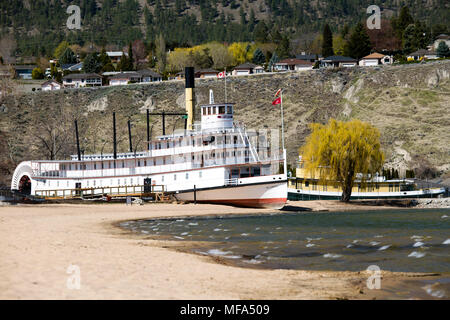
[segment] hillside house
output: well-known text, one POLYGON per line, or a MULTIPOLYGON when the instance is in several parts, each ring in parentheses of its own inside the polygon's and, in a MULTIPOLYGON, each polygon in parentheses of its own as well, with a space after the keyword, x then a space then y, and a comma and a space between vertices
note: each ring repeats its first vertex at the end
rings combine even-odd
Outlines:
POLYGON ((214 78, 218 76, 219 71, 209 68, 208 69, 204 69, 198 70, 195 71, 195 77, 198 78, 214 78))
POLYGON ((440 34, 435 40, 432 46, 432 50, 437 50, 438 47, 440 42, 445 42, 448 47, 450 47, 450 36, 445 34, 440 34))
POLYGON ((47 91, 60 90, 62 86, 60 83, 52 79, 53 80, 49 80, 41 84, 41 90, 43 91, 47 91))
POLYGON ((274 70, 279 71, 298 71, 311 70, 313 66, 311 62, 299 59, 293 58, 289 58, 280 61, 274 64, 274 70))
POLYGON ((141 69, 143 70, 138 70, 137 73, 141 75, 141 80, 139 80, 143 83, 153 82, 157 82, 162 81, 162 75, 152 70, 146 69, 141 69))
POLYGON ((125 54, 125 56, 128 56, 128 53, 120 51, 107 51, 106 53, 111 60, 112 63, 116 63, 120 62, 122 55, 125 54))
POLYGON ((253 71, 254 71, 255 75, 256 74, 264 73, 265 71, 264 67, 260 66, 256 66, 253 71))
POLYGON ((357 66, 358 62, 356 59, 350 57, 340 56, 328 56, 330 57, 323 58, 320 63, 321 67, 353 67, 357 66))
POLYGON ((420 49, 416 51, 411 53, 407 56, 408 60, 416 60, 416 61, 424 59, 429 60, 438 59, 437 53, 434 51, 424 49, 420 49))
POLYGON ((359 61, 359 65, 362 66, 377 66, 381 64, 392 64, 393 62, 393 57, 391 56, 378 53, 373 53, 364 57, 359 61))
POLYGON ((114 75, 109 78, 109 85, 112 86, 122 85, 126 85, 130 83, 137 83, 141 82, 141 74, 140 74, 136 72, 121 72, 114 75))
POLYGON ((63 77, 63 87, 68 88, 73 88, 98 86, 102 86, 102 76, 99 75, 95 73, 73 73, 75 74, 70 74, 63 77))
POLYGON ((27 80, 32 79, 32 73, 33 69, 37 68, 37 65, 14 65, 13 67, 15 72, 16 78, 27 80))
POLYGON ((232 72, 232 75, 247 75, 252 74, 254 73, 254 69, 258 66, 252 63, 244 63, 234 68, 232 72))

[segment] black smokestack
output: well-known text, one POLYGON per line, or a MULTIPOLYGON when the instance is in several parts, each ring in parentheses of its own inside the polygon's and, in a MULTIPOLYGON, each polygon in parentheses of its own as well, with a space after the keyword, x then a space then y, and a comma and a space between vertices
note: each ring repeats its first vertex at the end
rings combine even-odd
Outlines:
POLYGON ((195 88, 194 73, 194 67, 185 67, 185 88, 195 88))
POLYGON ((117 159, 117 149, 116 132, 116 121, 115 112, 113 112, 113 151, 113 158, 116 159, 117 159))
POLYGON ((195 85, 194 76, 194 68, 192 67, 185 67, 185 105, 187 116, 186 126, 188 130, 193 130, 194 118, 194 106, 195 96, 194 89, 195 85))
POLYGON ((147 120, 146 118, 147 122, 147 149, 149 152, 150 148, 150 136, 149 119, 149 111, 148 109, 146 110, 147 120))
POLYGON ((78 129, 77 120, 75 120, 75 124, 76 138, 77 149, 78 161, 81 161, 81 156, 79 140, 79 136, 78 129))
POLYGON ((131 122, 132 121, 128 120, 128 127, 129 139, 129 143, 130 153, 134 152, 133 151, 132 146, 132 142, 131 127, 131 122))

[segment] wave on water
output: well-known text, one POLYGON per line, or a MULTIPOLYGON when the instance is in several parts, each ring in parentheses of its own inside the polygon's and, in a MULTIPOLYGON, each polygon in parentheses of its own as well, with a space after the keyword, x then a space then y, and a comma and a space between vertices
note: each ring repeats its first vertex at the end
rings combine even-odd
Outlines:
POLYGON ((206 252, 210 255, 219 256, 221 256, 228 255, 232 253, 231 251, 223 251, 219 249, 211 249, 206 252))
POLYGON ((420 252, 414 251, 407 256, 410 257, 421 258, 425 256, 427 254, 420 252))
POLYGON ((263 216, 203 218, 146 220, 119 222, 121 226, 145 236, 161 234, 175 241, 189 241, 188 245, 192 247, 192 251, 207 256, 224 258, 241 267, 245 265, 274 269, 327 270, 346 271, 361 270, 367 268, 367 263, 382 263, 384 270, 399 272, 449 272, 448 256, 450 219, 440 219, 444 215, 450 215, 447 211, 440 210, 423 212, 416 209, 410 210, 400 212, 396 210, 384 210, 373 212, 359 212, 343 213, 338 215, 325 213, 321 215, 276 214, 263 216), (185 221, 178 223, 176 219, 185 221))
POLYGON ((433 285, 428 285, 422 288, 431 296, 436 298, 440 298, 440 299, 445 297, 445 291, 441 290, 435 290, 433 287, 433 285))
POLYGON ((322 256, 325 258, 329 258, 334 259, 342 257, 343 256, 339 254, 335 254, 327 253, 322 256))
POLYGON ((244 263, 253 264, 258 264, 262 262, 263 261, 255 260, 257 259, 253 259, 249 260, 245 260, 243 261, 244 263))

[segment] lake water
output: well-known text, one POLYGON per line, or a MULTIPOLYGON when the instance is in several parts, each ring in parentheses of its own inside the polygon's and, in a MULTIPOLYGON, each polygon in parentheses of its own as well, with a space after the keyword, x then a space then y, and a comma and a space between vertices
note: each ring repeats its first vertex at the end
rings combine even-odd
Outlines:
POLYGON ((450 273, 450 209, 401 209, 392 210, 303 213, 279 213, 268 215, 234 216, 221 216, 193 218, 145 220, 123 222, 120 226, 138 233, 176 241, 189 242, 189 250, 202 255, 217 256, 239 266, 264 268, 341 271, 356 271, 365 270, 372 264, 383 270, 403 272, 427 272, 450 273))

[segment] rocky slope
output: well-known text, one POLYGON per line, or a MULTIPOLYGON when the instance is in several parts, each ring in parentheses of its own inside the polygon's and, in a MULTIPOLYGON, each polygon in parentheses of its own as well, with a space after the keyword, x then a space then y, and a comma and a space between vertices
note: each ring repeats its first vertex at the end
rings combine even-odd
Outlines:
MULTIPOLYGON (((227 78, 228 101, 237 102, 235 119, 243 122, 250 128, 276 128, 280 126, 280 108, 271 104, 273 95, 279 87, 285 89, 284 98, 286 137, 289 163, 294 164, 298 151, 309 132, 308 124, 312 122, 325 122, 331 117, 341 119, 357 118, 371 123, 380 129, 383 147, 386 154, 387 165, 402 169, 417 167, 424 164, 436 168, 440 174, 448 174, 450 170, 450 80, 450 60, 431 63, 373 68, 362 68, 335 70, 314 70, 310 72, 300 72, 234 77, 227 78)), ((134 145, 143 150, 146 135, 145 108, 155 112, 184 111, 184 81, 171 81, 161 83, 128 86, 62 90, 58 92, 41 92, 6 97, 0 104, 0 136, 1 144, 0 161, 2 182, 8 184, 12 171, 17 163, 25 159, 66 158, 75 151, 73 120, 78 119, 84 152, 112 152, 112 111, 116 112, 118 119, 120 151, 127 151, 128 146, 126 121, 129 117, 133 123, 134 145)), ((224 100, 224 81, 216 79, 196 80, 197 103, 207 103, 209 89, 214 89, 216 102, 224 100)), ((183 119, 170 117, 166 122, 167 132, 183 127, 183 119)), ((152 117, 152 137, 161 134, 161 117, 152 117)))

